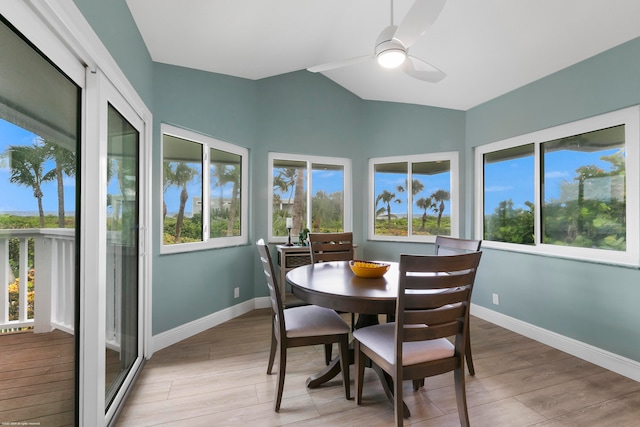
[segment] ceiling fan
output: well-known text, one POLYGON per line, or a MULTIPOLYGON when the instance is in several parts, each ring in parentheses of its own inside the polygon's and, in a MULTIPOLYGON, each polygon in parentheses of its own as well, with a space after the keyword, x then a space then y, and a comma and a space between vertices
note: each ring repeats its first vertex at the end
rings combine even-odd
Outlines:
POLYGON ((399 26, 393 25, 393 0, 391 0, 391 24, 380 33, 375 44, 374 53, 311 67, 306 70, 313 72, 322 72, 349 66, 375 58, 380 65, 386 68, 392 68, 401 67, 404 72, 412 77, 423 81, 435 83, 443 79, 446 74, 434 66, 421 59, 411 55, 408 50, 433 24, 441 12, 446 0, 416 0, 411 8, 399 26))

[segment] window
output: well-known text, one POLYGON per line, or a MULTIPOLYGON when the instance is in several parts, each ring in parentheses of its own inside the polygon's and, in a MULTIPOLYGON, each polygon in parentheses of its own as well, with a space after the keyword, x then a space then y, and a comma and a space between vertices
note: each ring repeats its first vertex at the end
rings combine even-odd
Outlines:
POLYGON ((454 152, 369 159, 369 177, 371 183, 369 209, 370 214, 369 239, 376 240, 411 241, 433 242, 438 235, 458 236, 458 154, 454 152))
POLYGON ((268 179, 269 211, 269 241, 285 243, 288 239, 287 218, 291 218, 290 224, 291 242, 297 243, 305 229, 312 232, 334 232, 351 231, 351 164, 350 159, 312 156, 305 156, 277 153, 269 153, 269 175, 268 179))
POLYGON ((248 153, 246 149, 199 134, 163 124, 162 129, 163 152, 162 193, 162 220, 163 234, 162 253, 170 253, 243 244, 247 242, 247 191, 243 188, 248 181, 248 153), (208 199, 210 203, 202 203, 208 199))
POLYGON ((476 220, 477 238, 482 238, 488 247, 500 247, 531 252, 551 254, 575 258, 633 265, 638 265, 638 168, 639 108, 634 107, 490 144, 476 149, 477 199, 476 220))
POLYGON ((534 244, 534 226, 533 203, 535 190, 534 181, 534 144, 525 144, 488 153, 484 155, 484 234, 483 239, 504 242, 527 244, 534 244), (510 179, 505 179, 507 172, 510 179))

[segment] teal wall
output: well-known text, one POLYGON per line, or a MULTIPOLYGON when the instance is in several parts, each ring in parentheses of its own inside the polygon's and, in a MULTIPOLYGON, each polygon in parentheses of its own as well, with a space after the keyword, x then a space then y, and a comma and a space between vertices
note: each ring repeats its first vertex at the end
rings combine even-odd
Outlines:
POLYGON ((154 335, 217 312, 240 302, 254 297, 254 254, 252 246, 245 246, 175 254, 160 255, 161 235, 161 163, 161 140, 160 125, 164 123, 191 130, 249 149, 250 168, 255 160, 257 109, 257 84, 253 81, 162 64, 155 64, 153 70, 154 91, 153 182, 152 196, 153 200, 153 238, 152 331, 154 335), (234 287, 240 287, 240 299, 234 299, 234 287))
MULTIPOLYGON (((428 107, 361 100, 322 76, 301 71, 256 82, 160 64, 153 64, 123 0, 100 2, 93 0, 74 0, 153 113, 153 202, 157 212, 153 217, 153 335, 163 332, 252 298, 266 295, 252 242, 266 235, 267 167, 266 154, 271 151, 347 157, 353 160, 354 232, 363 256, 379 259, 396 259, 399 253, 432 253, 433 245, 366 242, 366 218, 367 158, 372 157, 459 150, 463 188, 461 196, 462 236, 472 235, 473 147, 483 144, 640 103, 640 40, 635 40, 465 112, 428 107), (250 244, 238 247, 160 256, 160 122, 183 127, 249 148, 251 169, 250 244), (241 287, 241 300, 231 298, 234 286, 241 287)), ((640 298, 640 272, 635 269, 485 249, 474 298, 474 303, 640 362, 640 311, 635 307, 640 298), (490 304, 493 292, 500 294, 500 307, 490 304)))
MULTIPOLYGON (((485 249, 474 292, 475 303, 527 322, 640 362, 640 271, 635 269, 485 249), (499 293, 500 305, 496 306, 491 303, 491 293, 499 293)), ((466 113, 466 146, 469 153, 476 146, 623 108, 640 102, 640 39, 636 39, 472 109, 466 113)), ((470 206, 465 212, 470 219, 473 213, 470 206)), ((467 200, 471 195, 471 186, 468 181, 467 200)), ((472 165, 470 158, 466 168, 471 169, 472 165)), ((629 141, 636 145, 640 141, 629 141)))
POLYGON ((125 0, 111 0, 107 1, 93 0, 73 0, 76 6, 85 17, 95 32, 134 87, 149 109, 152 109, 153 96, 152 81, 153 77, 151 57, 138 30, 126 4, 125 0))

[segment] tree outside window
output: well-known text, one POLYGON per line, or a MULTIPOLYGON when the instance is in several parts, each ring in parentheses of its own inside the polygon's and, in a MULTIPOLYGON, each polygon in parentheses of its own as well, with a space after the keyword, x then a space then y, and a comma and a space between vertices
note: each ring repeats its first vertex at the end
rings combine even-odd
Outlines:
POLYGON ((439 153, 436 154, 370 159, 370 173, 373 182, 372 195, 372 214, 370 238, 381 240, 395 240, 428 241, 434 240, 436 235, 457 235, 457 153, 439 153))
POLYGON ((476 178, 479 183, 477 197, 476 235, 486 242, 485 246, 636 266, 640 263, 639 214, 640 202, 637 191, 626 191, 638 187, 640 179, 637 141, 640 137, 639 107, 630 107, 625 109, 512 138, 476 148, 476 178))
POLYGON ((292 242, 299 242, 301 233, 310 232, 338 232, 350 230, 350 222, 351 202, 349 185, 350 181, 350 163, 348 159, 313 156, 303 156, 280 153, 269 153, 270 173, 269 179, 270 209, 270 241, 277 242, 287 241, 289 231, 286 227, 287 218, 291 218, 291 230, 292 242))
POLYGON ((246 149, 193 132, 163 124, 163 163, 162 192, 163 244, 161 252, 168 253, 236 245, 246 243, 247 239, 247 191, 243 187, 248 183, 248 153, 246 149))

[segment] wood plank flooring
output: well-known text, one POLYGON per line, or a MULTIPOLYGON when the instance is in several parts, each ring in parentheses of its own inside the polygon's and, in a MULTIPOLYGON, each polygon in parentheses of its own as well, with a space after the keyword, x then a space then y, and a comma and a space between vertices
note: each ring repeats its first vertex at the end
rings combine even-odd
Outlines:
POLYGON ((58 330, 49 333, 35 334, 30 331, 5 334, 0 335, 0 425, 72 426, 74 422, 74 337, 58 330))
MULTIPOLYGON (((281 411, 275 414, 272 407, 276 375, 266 375, 270 336, 270 321, 268 309, 255 311, 213 328, 158 352, 147 362, 117 422, 118 426, 358 426, 392 426, 393 411, 375 375, 367 369, 362 406, 345 399, 340 377, 316 389, 306 389, 305 379, 323 366, 323 347, 315 347, 289 350, 285 385, 281 411)), ((572 426, 640 426, 640 383, 614 373, 479 319, 472 318, 472 343, 476 376, 466 376, 469 413, 472 426, 545 427, 572 426)), ((404 425, 447 427, 459 425, 453 386, 453 375, 449 373, 427 379, 424 389, 414 392, 409 381, 404 384, 405 401, 413 414, 404 425)))

